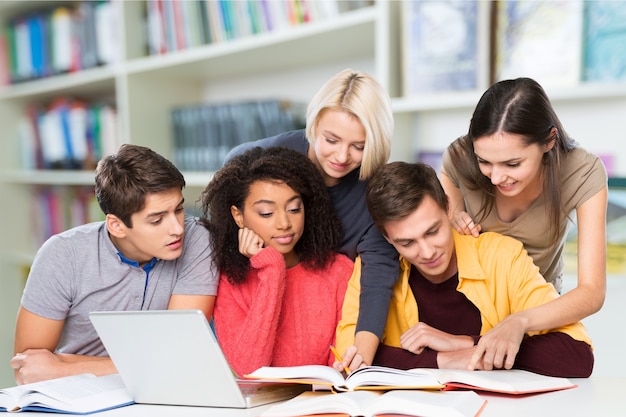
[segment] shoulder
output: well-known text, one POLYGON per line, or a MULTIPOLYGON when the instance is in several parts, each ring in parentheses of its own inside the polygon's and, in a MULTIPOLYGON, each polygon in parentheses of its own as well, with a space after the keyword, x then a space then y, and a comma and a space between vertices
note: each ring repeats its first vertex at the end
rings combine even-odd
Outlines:
MULTIPOLYGON (((500 233, 494 232, 482 232, 478 238, 474 238, 478 241, 478 247, 484 250, 488 250, 491 246, 499 249, 497 250, 505 249, 503 250, 512 249, 519 248, 519 249, 523 248, 523 243, 515 238, 500 233)), ((465 237, 472 238, 472 236, 463 236, 465 237)))
POLYGON ((98 246, 98 240, 106 234, 106 226, 104 222, 95 222, 78 226, 55 235, 47 239, 41 247, 39 252, 67 249, 73 248, 83 252, 88 251, 92 251, 98 246))
POLYGON ((230 150, 225 158, 225 162, 229 160, 233 157, 241 154, 252 148, 257 147, 267 148, 277 146, 286 147, 297 151, 304 154, 307 153, 309 144, 304 130, 296 130, 292 131, 284 132, 274 136, 268 137, 254 141, 243 143, 230 150))
POLYGON ((442 155, 441 166, 441 171, 452 180, 457 188, 459 184, 457 171, 454 162, 450 153, 450 149, 452 145, 449 145, 444 151, 442 155))
POLYGON ((331 268, 344 271, 347 270, 352 271, 354 268, 354 262, 349 258, 345 255, 337 253, 334 257, 333 261, 330 265, 331 268))
POLYGON ((561 173, 565 179, 566 178, 575 175, 583 175, 591 173, 601 176, 606 176, 606 171, 603 163, 600 157, 580 147, 575 147, 564 155, 561 168, 561 173))
POLYGON ((474 253, 481 257, 485 255, 498 254, 505 254, 508 256, 514 256, 524 249, 522 242, 512 237, 496 232, 482 232, 477 238, 470 235, 462 235, 453 230, 455 245, 457 252, 465 254, 474 253))
POLYGON ((183 239, 184 243, 184 251, 187 252, 191 251, 196 252, 209 251, 210 243, 210 235, 208 231, 201 223, 197 217, 186 215, 184 222, 184 229, 185 231, 183 239))
POLYGON ((199 218, 195 216, 189 215, 185 215, 184 222, 185 236, 194 236, 198 235, 207 236, 209 235, 208 231, 201 222, 199 218))
POLYGON ((453 230, 459 275, 465 277, 482 277, 486 279, 493 275, 492 271, 509 271, 518 260, 527 259, 529 263, 533 261, 527 255, 522 243, 517 239, 494 232, 483 232, 476 238, 470 235, 461 235, 453 230))
POLYGON ((584 201, 589 197, 595 194, 608 184, 608 178, 606 169, 601 159, 596 155, 591 153, 580 147, 576 147, 563 156, 561 168, 561 191, 565 201, 571 199, 576 200, 576 205, 584 201))

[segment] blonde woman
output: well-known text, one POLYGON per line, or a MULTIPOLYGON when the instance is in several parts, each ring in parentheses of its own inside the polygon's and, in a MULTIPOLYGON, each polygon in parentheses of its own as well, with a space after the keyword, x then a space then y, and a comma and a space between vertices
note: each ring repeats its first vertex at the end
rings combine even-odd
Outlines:
POLYGON ((347 69, 336 74, 324 84, 307 106, 306 130, 293 131, 240 145, 229 153, 227 160, 255 146, 268 147, 277 146, 288 147, 308 156, 322 174, 335 210, 344 228, 344 236, 339 251, 354 260, 359 256, 361 260, 361 304, 369 308, 361 310, 356 329, 355 342, 358 353, 349 365, 352 370, 364 364, 371 364, 385 325, 392 287, 398 275, 398 254, 376 228, 369 214, 365 200, 365 191, 367 180, 377 168, 384 165, 389 160, 394 124, 390 98, 382 86, 371 75, 347 69))

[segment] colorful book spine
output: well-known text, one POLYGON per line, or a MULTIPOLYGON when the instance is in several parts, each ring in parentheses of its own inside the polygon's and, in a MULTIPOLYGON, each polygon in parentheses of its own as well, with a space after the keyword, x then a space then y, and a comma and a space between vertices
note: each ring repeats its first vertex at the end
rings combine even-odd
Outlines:
POLYGON ((104 220, 104 215, 98 206, 93 186, 41 186, 34 189, 33 194, 33 213, 35 220, 31 233, 35 244, 39 246, 52 236, 76 226, 92 222, 104 220))
POLYGON ((115 36, 117 32, 117 10, 112 1, 98 1, 66 2, 56 2, 51 6, 41 2, 42 9, 15 16, 5 24, 1 41, 4 47, 0 49, 2 56, 0 60, 0 74, 4 74, 0 83, 14 83, 32 80, 62 73, 79 71, 99 65, 104 65, 114 62, 118 48, 115 36))
MULTIPOLYGON (((153 55, 176 51, 207 44, 227 41, 279 30, 288 27, 313 22, 325 20, 339 14, 343 0, 174 0, 146 0, 147 51, 153 55)), ((372 3, 364 3, 361 7, 367 6, 372 3)), ((355 7, 348 7, 349 11, 355 7)))
POLYGON ((46 106, 28 106, 19 124, 19 129, 23 169, 93 169, 98 160, 103 156, 114 153, 119 145, 117 113, 114 107, 107 103, 89 103, 79 100, 61 97, 46 106))

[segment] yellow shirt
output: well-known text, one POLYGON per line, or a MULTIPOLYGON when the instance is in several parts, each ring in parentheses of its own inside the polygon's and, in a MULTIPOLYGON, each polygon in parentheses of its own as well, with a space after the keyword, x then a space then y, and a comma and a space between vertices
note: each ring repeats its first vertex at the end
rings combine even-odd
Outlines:
MULTIPOLYGON (((554 287, 546 282, 520 242, 512 238, 496 233, 489 232, 483 233, 478 237, 460 235, 453 230, 459 275, 457 290, 464 294, 480 311, 482 324, 481 335, 487 332, 509 315, 541 305, 559 297, 554 287)), ((400 276, 394 287, 386 325, 381 342, 389 346, 400 347, 400 336, 413 326, 419 322, 418 307, 408 282, 411 266, 407 260, 400 256, 400 276)), ((341 353, 354 343, 354 335, 359 309, 360 277, 361 260, 357 257, 354 272, 349 283, 342 311, 342 317, 337 328, 337 348, 341 353)), ((560 328, 528 333, 533 335, 556 331, 564 332, 573 338, 591 344, 587 331, 580 321, 560 328)))

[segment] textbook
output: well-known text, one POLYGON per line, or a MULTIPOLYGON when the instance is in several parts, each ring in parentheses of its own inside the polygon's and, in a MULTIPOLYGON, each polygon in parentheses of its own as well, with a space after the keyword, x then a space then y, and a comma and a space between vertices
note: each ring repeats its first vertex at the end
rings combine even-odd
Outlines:
POLYGON ((329 366, 321 365, 302 365, 304 366, 280 367, 262 367, 250 374, 243 376, 248 378, 284 382, 292 382, 322 386, 326 386, 337 391, 376 390, 407 389, 426 389, 439 390, 445 387, 432 374, 409 371, 377 366, 363 367, 351 372, 345 379, 342 373, 329 366))
POLYGON ((490 392, 517 395, 553 391, 577 387, 566 378, 546 376, 522 370, 509 370, 475 371, 442 369, 418 368, 407 370, 401 370, 379 366, 370 366, 357 369, 344 378, 342 373, 329 366, 319 365, 305 365, 290 367, 262 367, 244 377, 249 378, 288 382, 294 382, 328 387, 339 392, 363 390, 395 390, 402 389, 447 390, 467 389, 490 392))
POLYGON ((341 415, 370 417, 385 415, 396 415, 430 417, 474 417, 479 415, 488 402, 473 391, 453 391, 449 392, 410 390, 385 391, 358 391, 338 393, 306 392, 288 401, 274 405, 261 414, 261 417, 289 417, 309 415, 341 415))
POLYGON ((88 414, 133 404, 133 400, 126 388, 119 374, 115 374, 98 377, 92 374, 81 374, 72 376, 59 378, 35 383, 20 385, 0 390, 0 411, 12 412, 31 411, 71 414, 88 414))

